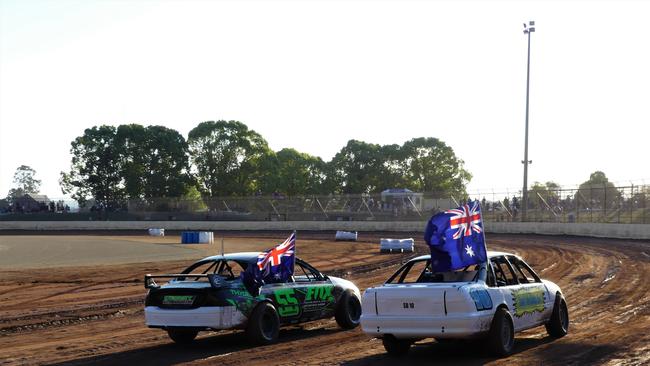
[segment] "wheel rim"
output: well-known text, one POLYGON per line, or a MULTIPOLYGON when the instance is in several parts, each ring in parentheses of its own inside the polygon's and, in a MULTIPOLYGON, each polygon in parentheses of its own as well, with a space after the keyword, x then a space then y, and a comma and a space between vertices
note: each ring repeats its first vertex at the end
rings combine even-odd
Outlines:
POLYGON ((274 321, 272 316, 268 311, 266 312, 265 312, 262 318, 262 332, 266 339, 271 339, 273 336, 275 326, 274 325, 274 321))
POLYGON ((509 350, 511 346, 512 340, 512 332, 510 327, 505 321, 502 326, 501 333, 502 343, 507 350, 509 350))
POLYGON ((560 316, 560 320, 563 331, 567 331, 568 327, 568 314, 566 308, 566 306, 563 302, 559 308, 560 316))

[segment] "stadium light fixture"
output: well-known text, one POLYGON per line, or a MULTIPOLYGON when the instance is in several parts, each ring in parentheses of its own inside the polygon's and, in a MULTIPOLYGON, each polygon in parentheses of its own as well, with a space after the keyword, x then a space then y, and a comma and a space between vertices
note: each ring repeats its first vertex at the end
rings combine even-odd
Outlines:
POLYGON ((528 137, 529 115, 529 95, 530 73, 530 53, 531 35, 535 30, 535 22, 530 20, 527 26, 524 22, 524 34, 526 34, 528 38, 527 76, 526 91, 526 105, 525 128, 525 144, 524 159, 522 162, 524 165, 524 172, 522 196, 522 210, 521 221, 526 221, 528 202, 527 180, 528 176, 528 165, 533 162, 528 157, 528 137))

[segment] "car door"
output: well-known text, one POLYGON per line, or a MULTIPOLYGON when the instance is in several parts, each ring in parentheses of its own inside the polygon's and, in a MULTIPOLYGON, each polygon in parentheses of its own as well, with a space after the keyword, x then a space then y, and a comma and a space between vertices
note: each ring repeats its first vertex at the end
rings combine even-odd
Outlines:
POLYGON ((319 272, 301 260, 296 259, 294 270, 294 275, 288 282, 280 283, 265 284, 262 291, 264 295, 273 302, 276 307, 281 322, 285 324, 295 323, 318 319, 333 316, 335 307, 334 288, 332 282, 328 280, 319 272))
POLYGON ((296 296, 301 305, 300 321, 307 321, 329 317, 334 315, 335 307, 335 286, 318 271, 303 261, 297 260, 295 265, 294 276, 294 281, 296 296))
POLYGON ((515 316, 525 317, 529 318, 532 326, 546 322, 546 316, 550 303, 552 307, 552 301, 549 297, 547 290, 541 280, 523 260, 515 256, 508 256, 507 259, 511 263, 521 288, 515 293, 517 300, 515 303, 515 316))
POLYGON ((512 266, 506 258, 505 256, 497 256, 490 259, 491 264, 494 272, 495 282, 497 292, 502 296, 512 315, 515 331, 517 331, 528 328, 532 322, 530 317, 525 317, 517 315, 517 309, 518 307, 516 294, 518 294, 522 287, 519 283, 512 266))

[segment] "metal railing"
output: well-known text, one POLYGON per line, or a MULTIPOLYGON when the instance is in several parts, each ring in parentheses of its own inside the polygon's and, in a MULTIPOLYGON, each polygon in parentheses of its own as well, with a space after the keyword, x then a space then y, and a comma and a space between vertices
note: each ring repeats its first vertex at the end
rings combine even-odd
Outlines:
MULTIPOLYGON (((481 200, 483 217, 486 222, 521 221, 521 192, 490 192, 473 192, 466 196, 408 192, 384 194, 342 194, 299 196, 290 197, 280 194, 267 196, 231 197, 212 197, 192 199, 168 198, 128 200, 115 203, 108 207, 89 202, 83 207, 78 207, 74 201, 65 200, 59 205, 48 205, 46 210, 42 204, 39 209, 13 210, 0 214, 0 220, 114 220, 261 221, 305 221, 320 220, 349 221, 424 221, 433 214, 457 206, 469 198, 481 200), (58 209, 67 206, 71 209, 58 209)), ((650 223, 650 185, 632 185, 623 187, 595 186, 569 189, 563 188, 528 191, 527 221, 538 222, 625 223, 650 223)))

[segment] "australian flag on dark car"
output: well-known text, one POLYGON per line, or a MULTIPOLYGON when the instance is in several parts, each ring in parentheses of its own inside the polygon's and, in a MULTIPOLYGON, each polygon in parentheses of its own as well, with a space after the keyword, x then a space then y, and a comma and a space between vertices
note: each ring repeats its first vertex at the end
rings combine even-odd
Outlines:
POLYGON ((436 272, 444 272, 463 268, 469 265, 480 263, 487 261, 487 253, 479 201, 467 203, 460 207, 436 214, 430 218, 426 226, 424 240, 430 246, 432 270, 436 272))
POLYGON ((256 297, 259 293, 259 289, 262 285, 270 283, 282 283, 286 282, 293 276, 295 259, 295 249, 296 233, 294 232, 282 243, 275 247, 259 254, 255 263, 250 263, 244 272, 241 273, 241 278, 245 286, 250 293, 256 297))

